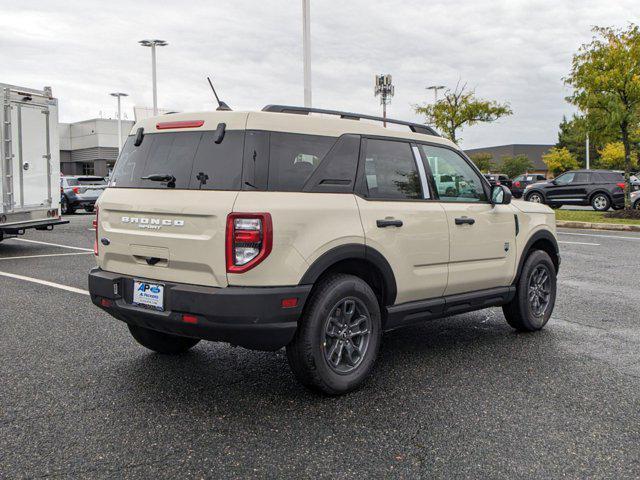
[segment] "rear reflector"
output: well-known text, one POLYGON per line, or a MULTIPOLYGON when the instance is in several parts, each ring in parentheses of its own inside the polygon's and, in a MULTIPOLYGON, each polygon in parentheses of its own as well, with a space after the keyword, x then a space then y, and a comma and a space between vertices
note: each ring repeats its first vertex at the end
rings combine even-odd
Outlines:
POLYGON ((109 308, 113 306, 113 301, 109 299, 103 298, 100 301, 101 306, 107 308, 109 308))
POLYGON ((185 323, 194 324, 198 323, 198 319, 196 316, 187 314, 183 314, 182 317, 182 321, 185 323))
POLYGON ((181 121, 165 122, 161 122, 156 124, 156 129, 160 130, 167 129, 195 128, 200 127, 204 125, 204 120, 191 120, 187 121, 181 121))
POLYGON ((297 306, 298 302, 298 298, 293 297, 295 298, 290 298, 282 299, 281 303, 281 307, 284 308, 293 308, 297 306))

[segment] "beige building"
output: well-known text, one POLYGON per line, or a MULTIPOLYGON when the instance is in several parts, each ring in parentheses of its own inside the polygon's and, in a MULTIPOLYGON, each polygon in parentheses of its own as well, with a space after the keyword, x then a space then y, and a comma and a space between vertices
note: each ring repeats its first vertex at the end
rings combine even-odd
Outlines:
MULTIPOLYGON (((60 163, 62 173, 66 175, 90 175, 107 176, 115 163, 118 153, 118 121, 114 119, 102 119, 98 118, 71 123, 59 123, 60 149, 60 163)), ((122 127, 123 143, 134 123, 134 121, 122 120, 122 127)))

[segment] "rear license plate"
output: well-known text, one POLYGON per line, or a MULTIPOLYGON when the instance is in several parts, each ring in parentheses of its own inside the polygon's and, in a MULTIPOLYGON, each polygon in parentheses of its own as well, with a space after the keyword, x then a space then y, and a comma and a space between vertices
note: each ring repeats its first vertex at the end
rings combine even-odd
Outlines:
POLYGON ((161 311, 164 310, 164 285, 142 281, 134 281, 133 292, 133 303, 137 305, 148 307, 161 311))

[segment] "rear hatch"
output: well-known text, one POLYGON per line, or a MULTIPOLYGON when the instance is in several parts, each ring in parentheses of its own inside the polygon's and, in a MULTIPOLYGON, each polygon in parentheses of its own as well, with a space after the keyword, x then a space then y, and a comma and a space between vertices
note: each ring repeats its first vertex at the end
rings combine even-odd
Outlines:
MULTIPOLYGON (((98 265, 104 270, 145 279, 219 287, 227 286, 225 251, 226 216, 232 211, 241 183, 244 130, 226 128, 221 143, 214 129, 219 125, 215 117, 222 115, 207 113, 215 118, 195 128, 159 130, 153 125, 146 125, 142 143, 136 147, 135 134, 128 138, 115 167, 109 186, 99 199, 98 229, 99 249, 98 265)), ((225 124, 238 127, 238 122, 227 118, 225 124)))

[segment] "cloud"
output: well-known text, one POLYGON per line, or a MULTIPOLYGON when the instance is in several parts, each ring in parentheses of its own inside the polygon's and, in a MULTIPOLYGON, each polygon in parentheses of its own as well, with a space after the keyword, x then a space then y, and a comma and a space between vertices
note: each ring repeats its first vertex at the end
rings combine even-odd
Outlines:
MULTIPOLYGON (((392 73, 397 93, 389 110, 391 116, 420 121, 410 106, 433 99, 425 87, 432 84, 454 85, 460 79, 476 89, 478 96, 510 102, 515 115, 490 125, 471 127, 461 132, 465 148, 506 143, 554 143, 561 116, 573 110, 563 99, 569 93, 561 81, 569 69, 571 56, 580 44, 589 40, 591 25, 626 25, 636 1, 620 0, 616 2, 539 0, 522 1, 356 0, 311 0, 314 106, 378 114, 381 108, 373 95, 373 74, 392 73)), ((222 97, 235 109, 258 109, 269 103, 302 104, 301 6, 299 0, 218 0, 214 2, 114 1, 22 1, 20 9, 12 8, 8 0, 0 0, 0 47, 1 82, 37 88, 50 84, 60 101, 60 117, 65 122, 115 114, 115 103, 107 93, 118 90, 131 94, 123 104, 131 119, 133 105, 151 105, 150 52, 136 43, 142 38, 163 38, 170 44, 158 51, 159 106, 186 111, 215 107, 205 77, 211 74, 222 97)))

